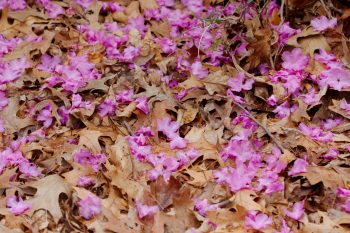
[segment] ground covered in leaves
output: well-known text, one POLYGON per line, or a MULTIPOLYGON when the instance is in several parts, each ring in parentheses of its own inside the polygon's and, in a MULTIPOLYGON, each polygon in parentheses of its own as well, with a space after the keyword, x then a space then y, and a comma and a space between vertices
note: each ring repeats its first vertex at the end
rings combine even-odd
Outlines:
POLYGON ((107 232, 128 233, 141 232, 170 233, 241 232, 292 233, 338 233, 350 231, 350 67, 350 11, 345 0, 267 1, 179 0, 131 0, 109 1, 81 0, 2 0, 0 24, 0 232, 107 232))

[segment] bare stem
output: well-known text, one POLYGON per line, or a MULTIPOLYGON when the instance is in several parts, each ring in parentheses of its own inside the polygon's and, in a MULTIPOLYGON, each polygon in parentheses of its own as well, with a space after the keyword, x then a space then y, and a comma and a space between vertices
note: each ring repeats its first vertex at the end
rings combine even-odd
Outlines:
POLYGON ((270 131, 253 116, 245 107, 238 103, 234 101, 233 101, 236 106, 237 106, 247 114, 244 114, 248 117, 261 127, 272 140, 280 150, 283 154, 284 150, 284 149, 281 143, 272 135, 270 131))

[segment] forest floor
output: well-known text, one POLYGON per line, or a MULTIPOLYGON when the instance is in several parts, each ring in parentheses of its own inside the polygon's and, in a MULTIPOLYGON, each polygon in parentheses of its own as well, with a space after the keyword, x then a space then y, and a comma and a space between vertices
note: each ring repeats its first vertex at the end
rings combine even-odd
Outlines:
POLYGON ((75 232, 160 233, 251 232, 278 233, 335 233, 350 232, 350 40, 350 9, 345 0, 234 1, 212 0, 131 0, 109 1, 83 0, 9 0, 0 2, 0 38, 0 232, 13 233, 75 232))

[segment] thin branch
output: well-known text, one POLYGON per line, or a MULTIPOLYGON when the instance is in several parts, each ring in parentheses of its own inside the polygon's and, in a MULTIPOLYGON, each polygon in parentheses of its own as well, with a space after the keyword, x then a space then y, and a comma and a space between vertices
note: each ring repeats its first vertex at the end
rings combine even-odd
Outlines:
POLYGON ((261 82, 265 82, 265 80, 261 77, 263 76, 255 76, 251 74, 242 68, 238 63, 234 56, 232 54, 231 59, 232 57, 232 61, 235 67, 239 72, 243 72, 245 75, 246 76, 254 80, 254 81, 261 82))
POLYGON ((124 120, 123 119, 123 123, 130 135, 133 136, 134 134, 134 133, 129 124, 124 120))
POLYGON ((285 0, 283 0, 281 1, 280 14, 280 19, 281 17, 280 25, 282 25, 284 21, 284 10, 285 0))
POLYGON ((280 150, 283 154, 284 151, 284 148, 280 142, 272 135, 270 131, 255 118, 245 107, 238 103, 234 101, 233 101, 236 106, 237 106, 246 113, 247 118, 248 117, 261 127, 271 139, 276 145, 280 150))

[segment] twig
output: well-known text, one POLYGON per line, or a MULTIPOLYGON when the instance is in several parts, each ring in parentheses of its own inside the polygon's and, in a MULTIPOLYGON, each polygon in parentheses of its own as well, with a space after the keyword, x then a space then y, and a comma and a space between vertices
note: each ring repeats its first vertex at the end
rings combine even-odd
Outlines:
POLYGON ((204 35, 207 31, 208 29, 209 31, 209 29, 212 25, 213 24, 209 24, 209 25, 205 27, 203 32, 202 33, 199 41, 197 50, 198 52, 197 56, 199 59, 200 55, 200 48, 202 40, 204 35))
POLYGON ((260 76, 255 76, 244 70, 237 62, 234 56, 232 55, 231 54, 232 61, 235 67, 239 72, 243 72, 245 75, 246 76, 254 80, 254 81, 261 82, 265 82, 265 80, 260 76))
POLYGON ((221 208, 226 206, 234 202, 230 200, 232 198, 225 200, 221 202, 217 203, 217 206, 221 208))
POLYGON ((284 20, 284 11, 283 13, 284 10, 285 0, 283 0, 281 1, 280 14, 280 19, 281 17, 280 25, 283 24, 284 20))
POLYGON ((323 7, 327 14, 328 18, 332 18, 331 12, 329 11, 325 4, 324 0, 320 0, 321 3, 323 7))
POLYGON ((123 119, 123 123, 130 135, 133 136, 134 134, 134 133, 129 124, 124 120, 123 119))
POLYGON ((270 131, 255 118, 245 107, 238 103, 234 101, 232 102, 247 114, 245 115, 248 117, 261 127, 272 140, 280 150, 283 154, 284 150, 284 149, 281 143, 272 135, 270 131))

